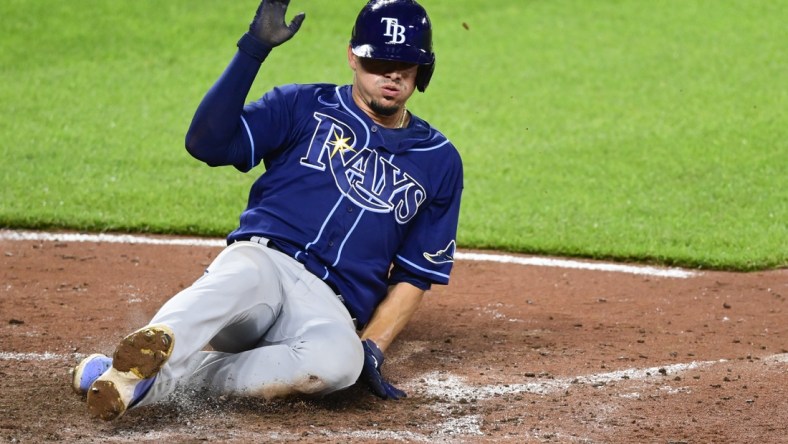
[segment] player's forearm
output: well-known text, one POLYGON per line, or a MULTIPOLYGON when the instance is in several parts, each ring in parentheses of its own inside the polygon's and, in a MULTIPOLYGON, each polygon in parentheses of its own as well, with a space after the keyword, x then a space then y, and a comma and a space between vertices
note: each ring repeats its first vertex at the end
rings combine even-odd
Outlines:
POLYGON ((186 136, 186 148, 192 156, 211 165, 219 165, 234 163, 235 159, 227 159, 228 154, 225 150, 241 127, 240 118, 247 95, 260 68, 260 60, 243 51, 239 50, 221 76, 206 94, 202 100, 196 111, 186 136))
POLYGON ((361 339, 372 339, 382 351, 386 350, 409 322, 419 305, 424 295, 424 291, 410 284, 402 282, 391 287, 387 296, 377 308, 371 319, 362 333, 361 339))

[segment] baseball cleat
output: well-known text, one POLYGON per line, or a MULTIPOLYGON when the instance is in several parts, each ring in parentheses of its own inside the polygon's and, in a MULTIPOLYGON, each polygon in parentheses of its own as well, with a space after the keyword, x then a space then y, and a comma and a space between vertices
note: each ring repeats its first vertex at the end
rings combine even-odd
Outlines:
POLYGON ((143 398, 154 381, 157 374, 171 356, 174 343, 174 335, 170 328, 161 324, 145 326, 122 339, 113 355, 112 366, 94 381, 87 391, 87 402, 89 411, 93 416, 105 420, 113 420, 123 415, 125 411, 143 398))
POLYGON ((86 395, 88 390, 93 383, 97 379, 107 370, 112 366, 112 359, 105 355, 101 354, 92 354, 85 358, 76 366, 71 370, 72 378, 72 388, 74 392, 82 396, 86 395))

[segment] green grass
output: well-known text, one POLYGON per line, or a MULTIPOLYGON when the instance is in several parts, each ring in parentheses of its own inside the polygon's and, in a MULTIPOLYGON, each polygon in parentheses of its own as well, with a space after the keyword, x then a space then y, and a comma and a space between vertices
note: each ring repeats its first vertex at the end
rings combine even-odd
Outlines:
MULTIPOLYGON (((521 252, 640 261, 695 267, 746 270, 788 266, 788 70, 788 3, 784 1, 528 1, 424 0, 434 23, 438 69, 427 93, 413 98, 410 108, 447 134, 465 158, 466 184, 458 241, 461 247, 494 248, 521 252)), ((261 170, 244 175, 230 168, 212 169, 187 156, 182 140, 198 101, 224 68, 256 8, 257 1, 34 1, 6 0, 0 4, 0 151, 3 155, 0 226, 13 227, 224 235, 235 227, 249 187, 261 170)), ((343 60, 352 22, 361 2, 293 0, 291 10, 307 11, 307 19, 299 35, 268 58, 249 97, 255 98, 274 85, 291 82, 349 82, 351 73, 343 60)))

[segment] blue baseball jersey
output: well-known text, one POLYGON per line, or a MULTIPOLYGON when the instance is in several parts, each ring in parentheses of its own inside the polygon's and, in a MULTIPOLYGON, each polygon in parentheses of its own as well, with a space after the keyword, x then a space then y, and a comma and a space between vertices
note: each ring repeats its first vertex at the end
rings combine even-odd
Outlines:
MULTIPOLYGON (((391 130, 377 125, 353 102, 350 85, 311 84, 282 86, 269 91, 259 100, 245 106, 226 145, 203 156, 190 149, 193 154, 213 165, 233 165, 245 173, 263 162, 265 171, 252 186, 246 210, 241 214, 239 227, 228 236, 228 243, 260 236, 270 239, 275 247, 299 261, 310 271, 325 281, 340 294, 352 316, 363 326, 386 295, 388 285, 406 281, 426 290, 432 284, 447 284, 453 263, 463 178, 462 162, 459 154, 449 139, 413 114, 408 127, 391 130)), ((233 75, 231 68, 220 81, 233 75)))

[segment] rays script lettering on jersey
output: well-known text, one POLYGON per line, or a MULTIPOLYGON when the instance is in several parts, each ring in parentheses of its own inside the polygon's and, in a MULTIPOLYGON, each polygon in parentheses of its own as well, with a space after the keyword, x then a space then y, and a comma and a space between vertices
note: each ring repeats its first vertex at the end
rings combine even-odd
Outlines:
POLYGON ((407 173, 368 147, 360 148, 356 146, 357 139, 351 127, 333 117, 315 111, 314 117, 318 122, 306 155, 300 159, 301 165, 323 171, 330 171, 339 190, 354 203, 367 210, 380 213, 393 212, 398 223, 405 223, 413 218, 426 198, 425 189, 407 173))

